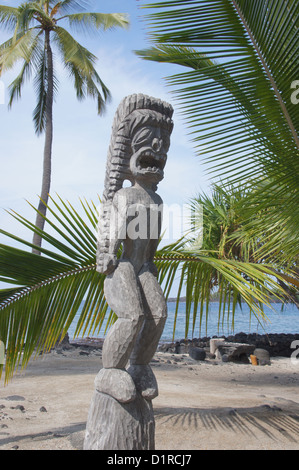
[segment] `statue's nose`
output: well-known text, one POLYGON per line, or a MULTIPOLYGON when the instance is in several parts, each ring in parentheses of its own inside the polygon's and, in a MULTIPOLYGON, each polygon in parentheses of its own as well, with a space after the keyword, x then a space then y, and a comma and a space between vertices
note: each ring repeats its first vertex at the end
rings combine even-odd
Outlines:
POLYGON ((160 151, 162 146, 162 139, 154 138, 152 143, 152 147, 155 152, 160 151))

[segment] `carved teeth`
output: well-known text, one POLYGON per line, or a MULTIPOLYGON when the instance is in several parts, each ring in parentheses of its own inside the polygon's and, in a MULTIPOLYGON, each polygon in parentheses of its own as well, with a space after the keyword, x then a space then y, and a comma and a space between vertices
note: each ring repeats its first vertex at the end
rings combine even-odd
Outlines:
POLYGON ((156 156, 154 155, 150 152, 146 152, 139 157, 139 160, 137 166, 138 170, 140 170, 146 172, 151 172, 158 173, 163 171, 163 166, 164 168, 166 158, 162 155, 156 156))
POLYGON ((156 172, 161 172, 162 170, 154 166, 155 167, 150 167, 144 168, 139 165, 137 166, 139 167, 137 167, 139 171, 150 172, 154 173, 152 172, 158 173, 156 172))
POLYGON ((163 174, 163 170, 164 162, 160 161, 159 161, 151 155, 149 154, 144 154, 139 160, 137 164, 137 168, 139 172, 143 172, 144 173, 148 172, 153 173, 159 173, 163 174))

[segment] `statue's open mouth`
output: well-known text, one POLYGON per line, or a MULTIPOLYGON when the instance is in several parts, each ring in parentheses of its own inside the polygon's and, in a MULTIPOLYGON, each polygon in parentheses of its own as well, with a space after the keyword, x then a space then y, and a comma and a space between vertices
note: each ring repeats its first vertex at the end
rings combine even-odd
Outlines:
POLYGON ((153 153, 147 152, 141 155, 138 159, 137 163, 137 167, 139 171, 147 172, 162 173, 165 166, 166 160, 166 156, 162 155, 154 155, 153 153))

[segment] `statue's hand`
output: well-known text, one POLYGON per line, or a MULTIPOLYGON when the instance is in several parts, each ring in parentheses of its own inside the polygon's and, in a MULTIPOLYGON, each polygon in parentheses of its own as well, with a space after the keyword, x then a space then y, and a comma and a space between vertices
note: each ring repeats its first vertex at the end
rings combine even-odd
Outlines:
POLYGON ((107 254, 104 256, 103 265, 103 273, 107 275, 111 274, 116 268, 118 264, 118 260, 116 255, 111 254, 107 254))

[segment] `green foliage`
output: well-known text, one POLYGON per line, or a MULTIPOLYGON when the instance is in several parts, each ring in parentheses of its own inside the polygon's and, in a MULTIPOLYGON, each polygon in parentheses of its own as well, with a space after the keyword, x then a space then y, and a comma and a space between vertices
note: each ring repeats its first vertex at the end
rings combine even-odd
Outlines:
MULTIPOLYGON (((22 365, 25 366, 33 352, 45 351, 52 347, 61 335, 64 336, 85 297, 86 297, 76 332, 85 331, 89 322, 90 329, 102 324, 104 314, 102 286, 104 278, 95 271, 96 235, 96 211, 94 206, 82 201, 86 221, 71 205, 60 200, 60 206, 53 199, 54 209, 48 207, 52 220, 47 219, 49 226, 53 233, 42 231, 18 214, 12 214, 15 218, 32 231, 38 231, 49 248, 41 248, 42 257, 25 250, 4 245, 0 245, 0 280, 18 286, 1 290, 0 297, 0 332, 1 340, 7 345, 6 366, 6 378, 10 377, 22 358, 22 365)), ((1 231, 5 235, 18 242, 31 248, 32 244, 11 234, 1 231)))
MULTIPOLYGON (((251 199, 252 184, 236 186, 238 187, 213 184, 211 197, 201 193, 190 201, 192 229, 186 237, 172 246, 167 246, 162 272, 166 269, 169 285, 172 285, 171 279, 180 271, 180 279, 176 315, 177 315, 179 298, 183 288, 186 290, 186 332, 188 332, 190 322, 192 317, 192 332, 198 323, 200 328, 208 322, 209 304, 216 294, 219 301, 219 326, 229 314, 225 311, 231 312, 230 322, 233 326, 237 304, 241 309, 243 301, 247 304, 252 314, 262 320, 264 319, 263 304, 270 306, 271 301, 278 299, 282 302, 295 302, 298 306, 298 289, 299 285, 297 268, 298 258, 289 263, 282 264, 283 253, 277 258, 276 253, 268 254, 266 258, 261 257, 262 248, 267 241, 265 233, 263 238, 255 238, 253 229, 248 221, 248 214, 244 209, 247 203, 247 199, 251 199)), ((262 211, 256 206, 254 222, 263 217, 262 211)), ((157 256, 164 258, 163 248, 157 256)), ((258 191, 259 185, 256 181, 255 186, 258 191)))
MULTIPOLYGON (((10 287, 0 290, 0 338, 6 346, 6 356, 5 375, 7 380, 12 376, 14 371, 20 364, 25 367, 31 356, 50 349, 60 337, 64 336, 79 310, 81 311, 76 328, 76 335, 97 334, 104 325, 106 330, 114 320, 115 316, 106 303, 103 293, 104 276, 95 271, 97 242, 96 238, 97 212, 95 204, 81 201, 81 212, 58 197, 58 202, 51 198, 51 204, 47 208, 48 217, 43 216, 48 227, 47 231, 41 230, 20 215, 12 213, 13 217, 30 230, 40 234, 44 242, 44 246, 40 248, 41 257, 25 249, 32 248, 32 243, 1 230, 1 234, 22 245, 24 249, 2 244, 0 246, 0 281, 7 283, 10 287)), ((159 273, 159 281, 164 287, 165 296, 168 297, 175 278, 180 277, 177 301, 177 307, 183 286, 186 286, 186 332, 192 319, 193 329, 198 319, 201 324, 208 307, 216 276, 221 297, 219 322, 224 314, 224 304, 233 306, 232 322, 237 301, 246 302, 258 317, 264 318, 262 303, 269 303, 269 294, 284 290, 273 279, 271 266, 240 262, 233 259, 221 259, 212 252, 198 249, 195 242, 187 238, 157 250, 155 259, 159 273)))
MULTIPOLYGON (((0 4, 0 25, 14 33, 12 37, 0 45, 0 76, 21 61, 21 70, 9 87, 9 108, 21 95, 24 83, 34 75, 33 81, 37 99, 37 103, 33 113, 33 120, 36 134, 45 133, 42 185, 41 186, 39 211, 36 218, 36 226, 43 230, 44 220, 40 214, 45 214, 46 206, 50 192, 53 128, 53 108, 54 98, 59 86, 53 59, 52 45, 56 46, 59 55, 73 82, 77 97, 80 101, 90 96, 96 101, 98 114, 102 114, 110 97, 110 92, 101 79, 95 67, 96 57, 76 40, 63 26, 66 22, 71 29, 78 28, 87 33, 119 27, 127 27, 129 23, 127 15, 115 13, 111 14, 92 13, 73 13, 74 9, 81 10, 85 3, 77 0, 67 0, 61 1, 39 0, 21 3, 17 9, 0 4)), ((40 246, 42 241, 38 234, 34 234, 33 243, 40 246)), ((36 254, 40 253, 39 249, 35 249, 36 254)))
MULTIPOLYGON (((49 32, 51 43, 56 45, 63 63, 68 70, 73 81, 78 99, 82 99, 89 96, 97 100, 97 113, 102 114, 105 109, 105 104, 110 97, 110 92, 99 76, 95 68, 96 57, 76 40, 64 27, 60 26, 62 20, 67 23, 71 29, 79 29, 90 34, 95 31, 112 29, 116 27, 127 28, 129 23, 127 15, 118 13, 108 14, 94 13, 68 13, 82 6, 81 2, 73 0, 54 2, 40 0, 35 2, 31 1, 20 4, 17 8, 0 5, 0 24, 6 29, 13 32, 13 36, 0 46, 0 75, 15 66, 18 62, 22 63, 21 71, 9 87, 9 106, 11 106, 14 100, 20 98, 23 84, 34 74, 34 83, 37 99, 37 104, 33 114, 36 133, 40 135, 45 129, 46 103, 47 102, 49 65, 47 58, 47 46, 44 33, 49 32)), ((54 92, 58 90, 58 81, 53 70, 54 92)))
POLYGON ((261 0, 257 2, 245 0, 197 0, 191 1, 183 0, 147 4, 143 6, 151 12, 145 16, 148 27, 149 36, 153 46, 149 49, 137 52, 143 59, 179 64, 187 70, 167 78, 167 83, 171 86, 179 104, 179 108, 190 129, 190 134, 198 152, 208 162, 211 175, 229 179, 230 183, 238 184, 258 178, 260 182, 260 190, 254 189, 246 207, 256 238, 260 238, 267 232, 267 243, 263 247, 263 257, 269 252, 278 256, 282 252, 291 260, 298 255, 298 236, 299 202, 298 188, 299 174, 299 106, 293 103, 291 97, 293 91, 292 84, 298 77, 298 34, 299 14, 298 3, 294 0, 261 0), (253 224, 257 203, 265 215, 253 224))

